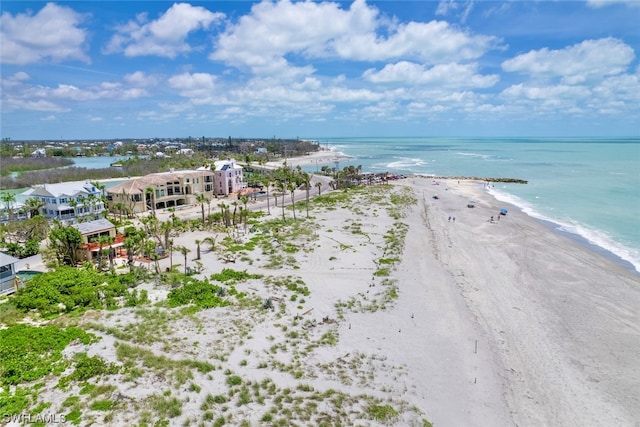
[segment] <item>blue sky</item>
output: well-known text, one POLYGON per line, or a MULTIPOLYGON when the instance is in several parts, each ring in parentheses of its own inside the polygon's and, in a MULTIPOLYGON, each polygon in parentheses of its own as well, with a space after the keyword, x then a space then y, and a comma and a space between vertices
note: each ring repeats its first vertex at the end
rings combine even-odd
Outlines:
POLYGON ((216 1, 201 2, 103 1, 37 2, 3 0, 1 23, 1 133, 3 138, 47 140, 208 136, 326 138, 344 136, 621 136, 640 134, 640 0, 544 1, 426 1, 282 2, 216 1))

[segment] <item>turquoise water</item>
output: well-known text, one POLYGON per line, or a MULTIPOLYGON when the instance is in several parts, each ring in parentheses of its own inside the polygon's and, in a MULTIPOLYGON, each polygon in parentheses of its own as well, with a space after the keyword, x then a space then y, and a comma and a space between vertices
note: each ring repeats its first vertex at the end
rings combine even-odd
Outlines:
POLYGON ((17 272, 16 273, 17 276, 24 281, 27 281, 38 275, 42 274, 42 272, 37 271, 25 270, 21 270, 17 272))
POLYGON ((597 138, 460 138, 338 138, 319 141, 331 149, 353 157, 352 161, 339 163, 339 168, 349 165, 362 165, 364 171, 379 172, 387 171, 406 174, 431 174, 449 176, 507 177, 528 180, 528 184, 496 184, 490 191, 497 199, 514 204, 531 216, 553 223, 556 229, 576 235, 630 263, 640 272, 640 137, 611 139, 597 138))

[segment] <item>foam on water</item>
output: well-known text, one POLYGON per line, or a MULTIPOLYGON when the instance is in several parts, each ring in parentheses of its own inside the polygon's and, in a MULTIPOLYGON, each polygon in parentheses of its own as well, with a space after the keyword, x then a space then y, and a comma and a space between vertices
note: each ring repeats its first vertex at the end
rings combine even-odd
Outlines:
POLYGON ((430 176, 469 176, 527 179, 528 185, 501 185, 499 197, 520 207, 526 213, 543 221, 558 231, 574 237, 589 247, 595 245, 633 264, 640 271, 640 194, 637 190, 637 184, 640 180, 640 138, 419 138, 341 138, 328 143, 335 150, 354 157, 348 161, 341 162, 339 167, 360 165, 364 171, 409 173, 430 176))
POLYGON ((516 206, 529 216, 554 225, 554 228, 559 231, 577 236, 589 243, 599 247, 619 258, 631 264, 636 271, 640 272, 640 251, 625 246, 611 238, 612 237, 602 230, 597 230, 569 219, 563 221, 557 218, 545 215, 536 210, 532 204, 512 194, 504 192, 494 187, 487 190, 488 193, 498 200, 516 206))
POLYGON ((386 168, 393 170, 406 171, 413 171, 425 165, 426 163, 425 161, 419 158, 414 158, 394 157, 395 160, 386 164, 386 168))

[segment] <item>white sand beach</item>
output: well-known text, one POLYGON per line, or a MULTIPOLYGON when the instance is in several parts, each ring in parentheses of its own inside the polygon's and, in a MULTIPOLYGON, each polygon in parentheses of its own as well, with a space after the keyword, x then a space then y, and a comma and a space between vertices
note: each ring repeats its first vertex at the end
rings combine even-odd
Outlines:
POLYGON ((285 159, 288 166, 295 168, 297 166, 317 166, 318 170, 324 165, 329 165, 333 168, 337 163, 340 170, 339 163, 352 159, 352 158, 341 153, 323 149, 304 156, 285 158, 268 162, 266 164, 267 167, 276 168, 283 166, 285 159))
MULTIPOLYGON (((123 363, 116 350, 117 341, 138 346, 173 360, 198 359, 217 366, 209 375, 197 372, 185 383, 177 383, 164 371, 149 369, 133 380, 123 374, 101 378, 101 384, 115 384, 119 410, 108 419, 98 412, 85 409, 83 421, 91 420, 101 425, 129 425, 154 418, 149 408, 162 392, 180 400, 181 412, 170 417, 170 425, 199 425, 206 417, 225 418, 227 425, 270 425, 271 420, 296 425, 377 425, 418 426, 427 420, 437 426, 637 426, 640 415, 640 318, 640 281, 637 273, 553 230, 515 208, 497 201, 477 182, 412 177, 391 182, 391 191, 379 185, 332 204, 315 205, 298 234, 273 233, 271 249, 255 249, 226 264, 219 253, 202 244, 200 279, 227 268, 264 276, 237 284, 237 289, 262 299, 273 298, 274 310, 226 308, 207 309, 186 317, 173 310, 154 333, 154 323, 137 309, 89 313, 80 322, 103 326, 92 331, 103 338, 96 344, 68 349, 98 355, 113 363, 123 363), (150 335, 141 341, 115 336, 108 327, 125 332, 145 327, 150 335), (256 394, 243 401, 240 386, 229 386, 225 379, 232 374, 241 378, 242 387, 255 388, 256 394), (308 296, 275 284, 298 278, 308 290, 308 296), (390 407, 397 413, 384 419, 370 416, 373 404, 390 407), (391 192, 399 198, 415 197, 416 202, 397 209, 388 197, 391 192), (209 404, 207 396, 227 395, 225 404, 209 404), (497 219, 500 208, 508 208, 508 214, 497 219), (470 199, 477 201, 475 209, 466 207, 470 199), (393 258, 387 275, 380 272, 393 258), (407 233, 397 247, 394 239, 407 233)), ((196 231, 175 236, 175 244, 189 247, 188 265, 195 266, 196 240, 204 240, 212 232, 196 231)), ((53 384, 45 386, 43 397, 56 408, 79 388, 62 391, 53 384)), ((163 300, 171 288, 144 284, 154 302, 163 300)), ((257 232, 237 237, 243 243, 261 234, 257 232)), ((176 213, 197 218, 199 208, 176 213)), ((173 265, 185 262, 181 254, 173 253, 173 265)), ((271 218, 278 218, 282 211, 271 204, 271 218)), ((170 259, 163 259, 161 269, 169 267, 170 259)))

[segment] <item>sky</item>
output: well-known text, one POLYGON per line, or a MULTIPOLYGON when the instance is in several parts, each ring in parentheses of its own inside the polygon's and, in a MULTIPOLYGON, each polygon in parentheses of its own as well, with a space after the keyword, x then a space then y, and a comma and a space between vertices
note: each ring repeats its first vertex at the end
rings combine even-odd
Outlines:
POLYGON ((640 0, 530 1, 323 1, 221 1, 175 2, 153 1, 84 1, 44 2, 2 0, 0 30, 1 102, 0 135, 11 140, 50 140, 193 137, 297 138, 437 136, 639 136, 640 130, 640 0))

